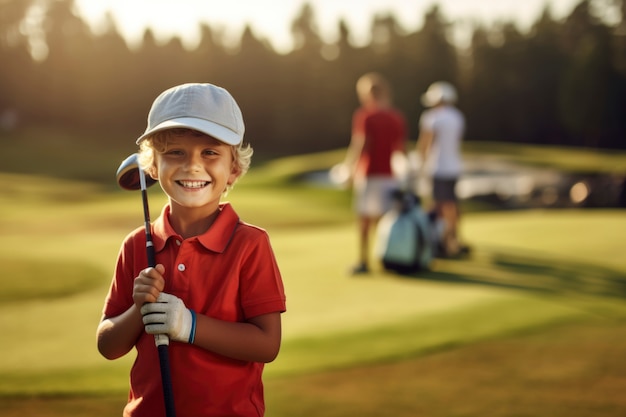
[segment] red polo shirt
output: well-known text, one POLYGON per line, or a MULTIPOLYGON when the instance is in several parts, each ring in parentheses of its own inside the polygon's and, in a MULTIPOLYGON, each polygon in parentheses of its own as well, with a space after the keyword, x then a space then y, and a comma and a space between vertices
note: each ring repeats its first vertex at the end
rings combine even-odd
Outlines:
POLYGON ((352 134, 358 138, 362 137, 365 141, 364 146, 357 165, 357 173, 362 176, 381 176, 392 177, 391 157, 394 151, 403 151, 407 134, 406 120, 401 112, 393 108, 374 108, 360 107, 354 112, 352 122, 352 134))
MULTIPOLYGON (((165 265, 165 291, 181 298, 187 307, 201 314, 227 321, 242 322, 259 315, 285 311, 285 296, 281 275, 266 232, 263 229, 241 222, 229 203, 220 205, 220 212, 214 223, 205 234, 185 240, 175 233, 169 222, 169 206, 165 207, 161 215, 153 224, 152 229, 157 263, 165 265)), ((170 341, 169 349, 174 399, 178 417, 193 416, 262 416, 264 412, 263 386, 261 378, 264 364, 230 359, 189 344, 170 341)), ((137 358, 131 370, 129 401, 124 411, 125 416, 159 417, 165 415, 158 356, 153 336, 143 332, 136 343, 137 358)), ((144 228, 137 228, 124 240, 118 259, 115 274, 104 308, 104 316, 111 317, 120 315, 133 304, 132 295, 134 278, 147 266, 144 228)))

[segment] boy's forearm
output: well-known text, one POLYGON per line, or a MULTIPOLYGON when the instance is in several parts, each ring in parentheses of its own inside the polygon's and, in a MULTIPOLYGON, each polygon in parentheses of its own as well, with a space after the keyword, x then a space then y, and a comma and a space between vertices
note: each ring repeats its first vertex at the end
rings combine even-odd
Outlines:
POLYGON ((208 317, 198 315, 195 341, 195 345, 227 357, 240 360, 267 363, 273 361, 276 357, 279 351, 281 339, 281 322, 280 313, 273 313, 255 318, 245 323, 223 321, 208 317))
POLYGON ((116 359, 123 356, 131 350, 135 344, 137 339, 144 328, 143 326, 141 314, 133 304, 127 311, 118 316, 110 318, 103 318, 97 329, 97 344, 99 352, 107 359, 116 359))

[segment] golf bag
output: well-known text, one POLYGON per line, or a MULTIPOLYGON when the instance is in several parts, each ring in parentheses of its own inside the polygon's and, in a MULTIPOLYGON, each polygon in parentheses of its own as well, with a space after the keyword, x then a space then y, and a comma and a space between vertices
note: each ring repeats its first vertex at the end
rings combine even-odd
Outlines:
POLYGON ((380 220, 376 232, 376 254, 382 263, 385 269, 401 273, 412 273, 429 268, 433 258, 433 248, 431 222, 429 215, 422 210, 419 197, 412 193, 401 190, 395 190, 393 196, 394 206, 380 220))

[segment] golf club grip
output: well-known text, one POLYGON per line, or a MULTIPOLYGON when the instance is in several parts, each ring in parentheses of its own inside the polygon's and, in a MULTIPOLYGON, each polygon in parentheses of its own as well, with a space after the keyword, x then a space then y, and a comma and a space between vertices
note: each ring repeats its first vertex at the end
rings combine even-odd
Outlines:
MULTIPOLYGON (((171 374, 169 360, 169 337, 165 334, 155 334, 154 337, 156 346, 158 350, 163 392, 165 403, 166 417, 175 417, 174 397, 172 389, 171 374)), ((156 267, 155 252, 151 236, 149 222, 146 222, 146 252, 148 260, 148 265, 151 267, 156 267)))
POLYGON ((175 417, 175 412, 174 399, 172 387, 170 370, 168 346, 166 343, 162 345, 158 345, 158 349, 163 392, 165 403, 166 417, 175 417))

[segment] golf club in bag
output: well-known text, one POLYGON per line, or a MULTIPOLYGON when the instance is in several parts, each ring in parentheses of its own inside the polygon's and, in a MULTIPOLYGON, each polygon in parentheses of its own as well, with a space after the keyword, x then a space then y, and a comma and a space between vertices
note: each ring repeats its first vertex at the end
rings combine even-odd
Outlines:
MULTIPOLYGON (((139 167, 138 154, 134 153, 125 159, 118 168, 116 175, 117 182, 120 187, 127 190, 141 190, 142 201, 143 205, 146 243, 146 252, 148 263, 148 267, 155 267, 156 265, 154 245, 152 240, 150 216, 147 193, 147 188, 157 182, 150 177, 146 177, 145 172, 139 167)), ((175 417, 175 411, 170 370, 168 345, 169 347, 169 337, 165 334, 156 334, 154 336, 159 355, 160 369, 167 417, 175 417)))

